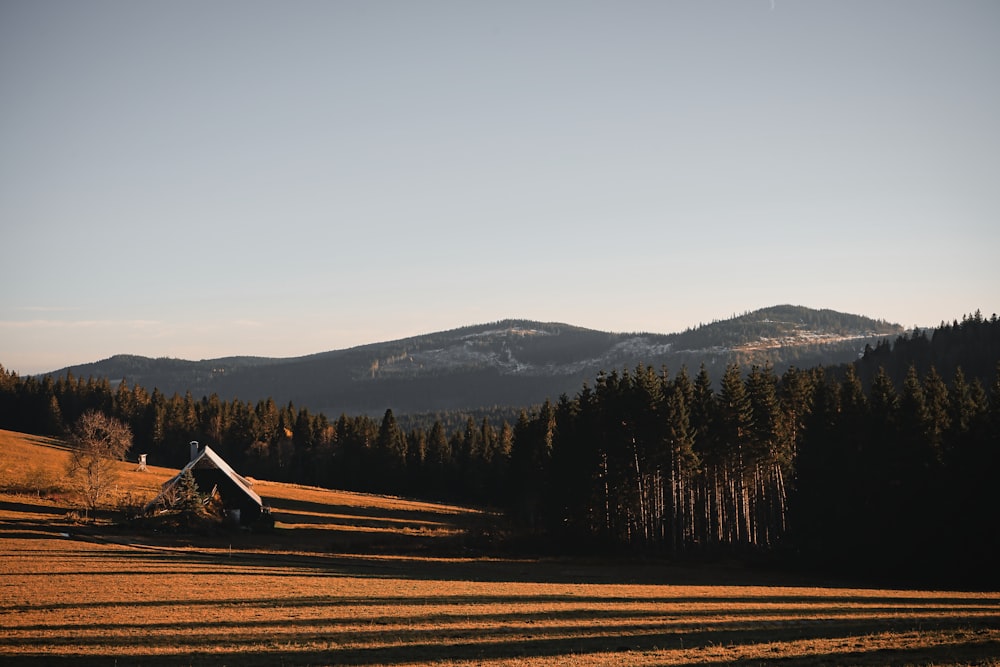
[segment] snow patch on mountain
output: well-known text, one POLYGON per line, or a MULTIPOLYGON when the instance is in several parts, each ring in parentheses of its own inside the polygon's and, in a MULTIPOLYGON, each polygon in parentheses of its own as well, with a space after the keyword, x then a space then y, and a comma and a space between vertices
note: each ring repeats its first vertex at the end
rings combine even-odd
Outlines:
POLYGON ((404 374, 492 368, 505 375, 538 376, 572 375, 598 367, 615 368, 630 364, 635 358, 655 358, 670 353, 672 344, 662 343, 645 336, 632 336, 613 344, 601 354, 563 362, 534 363, 519 359, 510 336, 553 336, 552 332, 536 329, 507 328, 490 330, 462 336, 454 344, 422 350, 415 350, 372 362, 372 377, 404 374))
POLYGON ((729 356, 734 353, 765 354, 771 349, 804 346, 818 346, 871 338, 872 332, 850 332, 832 333, 798 323, 791 323, 755 340, 733 345, 714 343, 695 349, 683 346, 665 336, 648 334, 608 334, 604 343, 592 340, 581 345, 579 338, 554 326, 502 322, 479 331, 459 333, 451 338, 439 336, 432 340, 414 342, 372 362, 369 378, 433 375, 493 369, 501 375, 533 377, 551 377, 593 373, 595 369, 611 370, 629 368, 638 363, 657 365, 679 359, 682 364, 696 355, 709 359, 729 356), (540 346, 534 342, 542 338, 550 339, 540 346))
POLYGON ((668 353, 673 347, 671 343, 659 343, 652 341, 646 337, 633 337, 625 340, 613 346, 608 356, 617 355, 633 356, 638 355, 656 356, 668 353))
POLYGON ((532 336, 549 336, 554 335, 553 332, 535 328, 528 328, 515 326, 498 329, 492 329, 480 332, 472 333, 461 337, 462 340, 488 338, 506 336, 517 336, 521 337, 532 336))

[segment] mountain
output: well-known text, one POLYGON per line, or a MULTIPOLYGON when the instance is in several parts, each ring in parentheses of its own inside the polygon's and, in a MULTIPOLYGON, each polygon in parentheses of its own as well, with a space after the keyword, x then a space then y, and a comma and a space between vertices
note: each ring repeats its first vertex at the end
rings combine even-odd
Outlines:
POLYGON ((528 406, 578 392, 585 382, 592 383, 600 371, 631 369, 640 364, 677 370, 684 364, 694 372, 703 362, 716 380, 729 362, 745 365, 771 363, 779 373, 792 364, 801 367, 838 364, 857 359, 867 345, 903 333, 899 325, 856 315, 785 305, 762 309, 672 334, 602 332, 559 323, 508 320, 294 358, 231 357, 199 361, 119 355, 93 363, 65 368, 50 375, 103 378, 159 390, 168 395, 190 391, 196 399, 214 393, 224 400, 239 399, 254 402, 267 397, 334 417, 342 413, 380 415, 387 407, 399 414, 507 406, 528 406))

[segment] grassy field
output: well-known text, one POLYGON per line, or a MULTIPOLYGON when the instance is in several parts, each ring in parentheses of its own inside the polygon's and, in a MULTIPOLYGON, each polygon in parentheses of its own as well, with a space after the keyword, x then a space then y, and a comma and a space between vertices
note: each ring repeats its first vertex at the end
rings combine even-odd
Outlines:
MULTIPOLYGON (((562 560, 523 560, 462 556, 465 534, 489 518, 471 509, 261 482, 255 488, 275 508, 276 530, 267 534, 230 533, 206 537, 144 536, 66 519, 72 493, 60 482, 65 452, 59 443, 0 430, 0 516, 0 665, 401 665, 838 665, 1000 665, 1000 593, 860 589, 728 567, 696 568, 646 562, 621 564, 562 560)), ((150 495, 175 471, 154 468, 144 474, 123 463, 119 494, 150 495)))

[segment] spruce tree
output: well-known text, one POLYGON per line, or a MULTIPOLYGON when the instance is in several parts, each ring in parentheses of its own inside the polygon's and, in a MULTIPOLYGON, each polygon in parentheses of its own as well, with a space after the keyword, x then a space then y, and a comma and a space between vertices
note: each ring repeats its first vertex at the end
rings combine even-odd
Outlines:
POLYGON ((177 484, 176 499, 174 507, 183 512, 188 512, 196 515, 200 515, 204 513, 204 507, 203 498, 198 487, 195 479, 190 469, 185 469, 181 474, 177 484))
POLYGON ((718 430, 724 482, 724 534, 727 541, 732 544, 748 545, 752 543, 751 489, 747 482, 754 464, 749 446, 753 419, 752 407, 743 381, 740 366, 731 363, 726 369, 721 380, 718 401, 718 430))

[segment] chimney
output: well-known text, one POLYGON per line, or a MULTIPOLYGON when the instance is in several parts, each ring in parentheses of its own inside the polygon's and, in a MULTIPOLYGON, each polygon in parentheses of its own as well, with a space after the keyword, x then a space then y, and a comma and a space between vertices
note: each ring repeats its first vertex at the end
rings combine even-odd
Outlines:
POLYGON ((190 460, 194 460, 198 455, 200 451, 200 444, 196 441, 190 441, 190 460))

